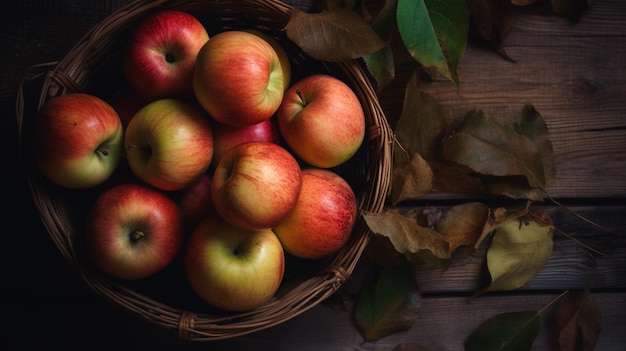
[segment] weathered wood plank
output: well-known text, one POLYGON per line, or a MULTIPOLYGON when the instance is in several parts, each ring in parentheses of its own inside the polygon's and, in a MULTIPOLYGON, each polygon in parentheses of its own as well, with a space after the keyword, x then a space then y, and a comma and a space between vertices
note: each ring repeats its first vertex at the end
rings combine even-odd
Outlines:
MULTIPOLYGON (((623 197, 626 193, 626 105, 624 101, 626 93, 626 23, 622 20, 626 15, 626 7, 620 0, 597 1, 578 23, 572 23, 565 19, 552 15, 538 14, 530 11, 519 17, 504 45, 506 51, 517 63, 508 62, 489 50, 470 44, 459 68, 460 84, 458 91, 449 81, 439 78, 432 82, 424 82, 421 86, 422 91, 432 95, 449 110, 451 115, 458 121, 471 109, 479 109, 496 118, 506 119, 518 115, 525 103, 533 104, 546 120, 553 144, 556 170, 556 177, 547 187, 552 197, 623 197)), ((381 93, 381 99, 391 120, 397 117, 402 108, 397 99, 403 92, 400 78, 398 83, 381 93)))

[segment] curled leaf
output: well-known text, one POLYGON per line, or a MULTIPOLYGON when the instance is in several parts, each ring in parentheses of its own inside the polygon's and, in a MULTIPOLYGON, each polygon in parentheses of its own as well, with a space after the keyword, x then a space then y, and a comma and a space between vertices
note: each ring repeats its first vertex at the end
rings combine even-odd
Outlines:
POLYGON ((293 10, 285 27, 285 31, 288 37, 295 43, 307 54, 317 60, 335 62, 359 58, 367 54, 375 52, 385 47, 385 43, 374 31, 364 18, 352 10, 344 8, 340 8, 318 13, 308 13, 297 9, 293 10))
POLYGON ((362 334, 367 341, 376 340, 392 334, 410 329, 414 322, 420 305, 421 296, 410 265, 406 262, 396 266, 383 268, 377 281, 374 285, 363 288, 356 301, 355 314, 357 325, 362 334))
POLYGON ((476 292, 474 296, 480 295, 488 291, 499 291, 512 290, 522 287, 533 278, 545 265, 551 256, 553 245, 553 228, 543 220, 540 222, 531 217, 525 217, 519 220, 511 220, 502 224, 496 229, 487 252, 487 265, 491 278, 491 284, 480 291, 476 292))
POLYGON ((418 257, 426 250, 439 259, 445 260, 450 258, 449 245, 439 234, 432 229, 418 225, 416 221, 409 218, 400 213, 398 209, 391 209, 381 213, 364 212, 363 216, 368 226, 373 233, 388 237, 396 250, 411 259, 418 257))
POLYGON ((564 351, 567 350, 590 351, 594 350, 601 330, 601 321, 602 317, 598 303, 588 289, 580 291, 568 291, 558 302, 553 311, 554 330, 556 330, 559 349, 564 351))
POLYGON ((522 311, 498 314, 482 323, 468 338, 465 343, 465 351, 517 351, 530 350, 541 329, 541 318, 540 314, 534 311, 522 311))
POLYGON ((503 177, 508 176, 524 176, 530 188, 544 188, 546 179, 540 150, 534 142, 527 136, 486 116, 483 112, 474 110, 466 116, 460 129, 445 140, 443 148, 444 158, 467 166, 482 175, 503 177))
POLYGON ((489 207, 484 204, 477 202, 470 202, 450 207, 445 211, 436 223, 435 230, 442 235, 445 240, 449 242, 451 255, 459 246, 470 245, 474 245, 481 236, 484 227, 488 219, 489 213, 489 207))
POLYGON ((405 200, 419 199, 431 191, 433 180, 433 174, 429 165, 419 154, 414 153, 410 161, 400 162, 394 162, 391 193, 391 201, 394 206, 405 200))

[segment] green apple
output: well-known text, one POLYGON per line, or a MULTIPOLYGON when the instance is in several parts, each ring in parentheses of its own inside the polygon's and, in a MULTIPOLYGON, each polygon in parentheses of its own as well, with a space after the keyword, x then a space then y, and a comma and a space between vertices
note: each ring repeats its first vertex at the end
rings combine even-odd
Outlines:
POLYGON ((125 135, 125 150, 127 161, 131 169, 136 176, 147 183, 159 189, 168 191, 179 190, 186 188, 203 175, 210 165, 213 153, 213 136, 209 120, 200 110, 183 101, 176 99, 161 99, 149 103, 137 112, 129 122, 125 135))
POLYGON ((216 213, 201 221, 190 236, 185 253, 185 272, 191 287, 199 296, 213 306, 230 311, 244 311, 253 309, 269 301, 279 288, 283 278, 285 267, 285 259, 282 247, 277 237, 271 230, 249 231, 235 227, 226 222, 216 213))
POLYGON ((34 160, 40 170, 48 179, 57 184, 69 188, 89 188, 100 184, 109 178, 116 168, 123 153, 123 129, 121 121, 117 113, 112 106, 100 98, 93 95, 82 93, 75 93, 55 97, 45 103, 39 112, 36 124, 36 130, 34 160))

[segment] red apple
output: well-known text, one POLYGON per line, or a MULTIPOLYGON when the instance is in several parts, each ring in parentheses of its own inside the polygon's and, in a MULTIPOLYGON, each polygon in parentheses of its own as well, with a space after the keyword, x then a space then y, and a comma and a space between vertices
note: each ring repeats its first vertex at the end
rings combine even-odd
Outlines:
POLYGON ((274 118, 271 118, 252 125, 240 127, 236 127, 217 122, 213 123, 214 151, 212 163, 214 169, 217 164, 225 152, 237 145, 249 141, 259 141, 272 142, 278 144, 280 143, 280 135, 274 118))
POLYGON ((197 55, 200 49, 209 39, 209 35, 201 22, 189 13, 177 10, 161 10, 145 18, 134 30, 131 34, 123 53, 123 71, 128 82, 135 92, 147 102, 162 98, 179 97, 193 95, 192 80, 197 55))
POLYGON ((332 168, 345 162, 357 152, 363 142, 365 133, 365 121, 363 109, 357 96, 349 86, 337 78, 323 74, 315 74, 306 77, 292 85, 286 93, 277 114, 277 119, 279 130, 283 139, 290 149, 304 161, 310 165, 322 168, 332 168))
POLYGON ((93 205, 87 222, 86 241, 89 256, 98 268, 114 277, 130 280, 143 279, 159 272, 173 261, 181 248, 183 236, 183 225, 180 209, 174 201, 159 191, 141 185, 131 184, 123 184, 111 188, 100 195, 93 205))
POLYGON ((300 192, 302 182, 300 166, 294 157, 286 150, 277 144, 266 142, 248 142, 237 145, 226 152, 218 164, 213 175, 211 193, 215 209, 226 221, 235 226, 249 230, 255 230, 271 228, 278 224, 295 206, 300 192))
POLYGON ((37 120, 34 155, 34 160, 40 170, 49 180, 59 185, 70 188, 89 188, 100 184, 109 178, 116 168, 123 153, 123 128, 119 117, 115 110, 105 101, 93 95, 80 93, 57 96, 46 102, 39 112, 37 120))
POLYGON ((283 73, 284 90, 287 90, 290 84, 291 80, 291 65, 290 60, 288 55, 278 40, 268 34, 255 29, 243 29, 258 36, 259 36, 269 43, 274 49, 278 55, 283 73))
POLYGON ((128 124, 125 135, 125 147, 126 157, 132 171, 137 177, 153 186, 165 191, 180 190, 190 185, 200 177, 209 167, 212 159, 213 151, 213 142, 212 131, 209 120, 201 111, 182 101, 175 99, 159 99, 148 104, 136 113, 128 124))
POLYGON ((183 190, 178 201, 182 212, 185 223, 189 226, 194 226, 210 214, 214 212, 214 209, 210 193, 211 185, 212 181, 211 176, 207 173, 203 173, 201 177, 194 182, 189 186, 183 190))
POLYGON ((207 112, 216 120, 227 125, 238 126, 252 125, 270 118, 277 110, 281 102, 287 83, 284 76, 279 56, 270 44, 259 36, 245 31, 230 30, 214 35, 202 48, 198 54, 193 81, 194 92, 197 99, 207 112))
POLYGON ((220 216, 215 214, 203 220, 192 233, 186 246, 185 259, 185 272, 191 287, 200 297, 215 307, 232 311, 244 311, 253 309, 270 300, 278 289, 283 279, 285 267, 283 249, 275 234, 269 229, 257 231, 248 231, 233 226, 226 222, 220 216))
POLYGON ((338 251, 348 240, 357 217, 357 199, 350 186, 344 179, 337 174, 327 169, 305 168, 302 172, 302 189, 297 203, 293 211, 279 224, 273 229, 281 241, 285 251, 297 257, 308 259, 317 259, 326 257, 338 251))

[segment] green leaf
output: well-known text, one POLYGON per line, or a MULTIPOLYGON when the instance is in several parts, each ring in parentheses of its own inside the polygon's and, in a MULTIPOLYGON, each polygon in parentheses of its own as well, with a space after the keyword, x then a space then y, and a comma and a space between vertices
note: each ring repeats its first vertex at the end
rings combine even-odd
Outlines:
POLYGON ((318 13, 307 13, 297 9, 293 10, 285 27, 285 31, 288 37, 302 49, 308 55, 318 60, 333 62, 359 58, 369 53, 373 53, 385 47, 385 43, 374 31, 362 16, 351 10, 342 8, 318 13))
POLYGON ((530 350, 541 329, 541 318, 540 314, 534 311, 522 311, 499 314, 489 319, 480 325, 478 329, 469 336, 465 343, 465 351, 521 351, 530 350))
POLYGON ((399 32, 408 50, 414 59, 427 68, 433 68, 452 81, 457 87, 459 83, 457 68, 467 44, 469 17, 465 0, 398 0, 397 13, 396 13, 399 32))
POLYGON ((386 86, 394 80, 395 76, 395 64, 392 50, 388 45, 383 48, 373 53, 370 53, 363 56, 363 60, 370 74, 376 83, 376 89, 378 93, 386 86))
POLYGON ((516 220, 511 220, 499 225, 495 231, 487 253, 487 265, 491 278, 491 284, 485 288, 477 292, 475 296, 482 294, 488 291, 499 291, 512 290, 522 287, 533 278, 545 265, 551 257, 553 245, 553 227, 549 224, 537 221, 534 217, 527 216, 516 220))
POLYGON ((375 285, 364 287, 356 300, 355 315, 357 325, 364 338, 368 341, 376 340, 392 334, 410 329, 414 322, 420 305, 420 293, 414 278, 411 265, 406 262, 396 266, 383 268, 375 285))

